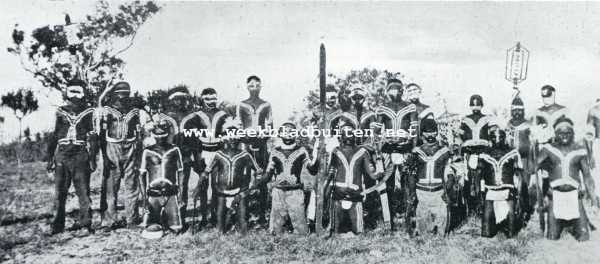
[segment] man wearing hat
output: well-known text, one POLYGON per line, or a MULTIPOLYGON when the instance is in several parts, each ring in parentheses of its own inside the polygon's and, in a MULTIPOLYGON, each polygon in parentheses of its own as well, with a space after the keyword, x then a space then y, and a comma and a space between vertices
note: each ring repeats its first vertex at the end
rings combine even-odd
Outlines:
POLYGON ((413 223, 412 219, 417 202, 416 191, 416 173, 413 166, 407 163, 412 151, 418 140, 418 116, 415 105, 402 99, 403 89, 403 85, 400 80, 392 78, 388 80, 386 90, 387 100, 380 106, 376 109, 377 121, 371 126, 376 130, 380 130, 379 134, 384 140, 380 150, 384 154, 385 166, 380 164, 384 162, 380 159, 378 162, 380 167, 384 167, 387 179, 386 183, 387 193, 390 198, 390 213, 391 217, 390 222, 393 230, 395 230, 394 219, 396 212, 403 212, 406 218, 405 223, 408 233, 412 235, 412 231, 413 223))
POLYGON ((296 233, 304 235, 308 234, 308 229, 306 218, 304 200, 304 189, 310 186, 304 184, 301 177, 303 169, 306 167, 312 175, 316 174, 318 170, 317 160, 315 152, 311 160, 308 150, 304 147, 297 144, 297 134, 296 125, 286 121, 280 128, 279 135, 283 144, 272 149, 270 155, 265 177, 260 182, 270 182, 271 190, 272 205, 270 219, 270 232, 277 234, 282 233, 286 218, 288 215, 296 233))
POLYGON ((479 183, 481 179, 480 165, 479 155, 485 152, 490 145, 489 138, 489 117, 482 113, 483 103, 483 98, 479 95, 475 94, 470 97, 469 103, 472 113, 464 117, 461 123, 459 132, 462 143, 461 146, 462 152, 465 156, 465 160, 468 166, 468 179, 467 183, 468 193, 468 206, 470 214, 481 214, 480 201, 481 192, 479 183))
POLYGON ((127 226, 132 227, 138 223, 139 219, 138 205, 139 187, 137 169, 142 148, 143 136, 141 132, 140 115, 140 110, 132 105, 130 100, 130 85, 126 82, 118 82, 110 90, 112 100, 110 104, 101 108, 99 114, 100 138, 103 142, 103 148, 105 160, 104 169, 103 187, 101 203, 101 208, 103 209, 102 224, 106 231, 120 227, 117 209, 118 194, 122 180, 124 181, 125 191, 125 210, 127 226))
POLYGON ((90 186, 90 173, 96 169, 97 139, 94 127, 94 108, 88 108, 84 98, 84 93, 86 85, 83 81, 75 79, 68 82, 64 95, 66 104, 58 108, 56 112, 55 130, 48 143, 48 171, 55 170, 55 207, 57 211, 52 222, 52 234, 56 234, 64 231, 65 206, 69 188, 73 182, 79 202, 79 220, 69 229, 76 230, 84 228, 89 233, 93 232, 91 225, 91 201, 89 196, 90 186))
POLYGON ((550 85, 546 85, 541 88, 541 93, 543 104, 543 106, 539 107, 534 115, 534 127, 532 130, 532 135, 534 139, 538 144, 542 144, 551 142, 554 136, 554 133, 552 129, 552 125, 556 120, 558 118, 563 115, 568 117, 570 113, 566 107, 556 103, 555 97, 556 89, 550 85))
MULTIPOLYGON (((268 162, 267 144, 268 138, 259 134, 261 130, 268 129, 273 127, 272 110, 270 103, 260 98, 260 94, 262 86, 261 79, 257 76, 253 75, 246 78, 247 87, 249 94, 249 98, 240 102, 237 107, 236 112, 237 118, 241 121, 243 129, 256 131, 257 136, 244 138, 245 146, 255 159, 261 168, 264 169, 268 162)), ((266 214, 268 203, 268 191, 264 185, 258 191, 257 201, 258 208, 257 212, 259 224, 266 225, 266 214)))
POLYGON ((534 209, 535 201, 535 190, 534 181, 531 180, 531 175, 535 173, 533 164, 531 136, 531 124, 525 117, 525 112, 524 103, 518 95, 513 98, 511 105, 511 118, 508 122, 507 127, 507 131, 508 143, 511 148, 515 148, 519 153, 523 167, 522 177, 523 181, 521 185, 521 190, 518 190, 521 201, 520 202, 524 215, 524 220, 528 221, 534 209))
MULTIPOLYGON (((245 234, 248 228, 247 221, 247 199, 248 193, 254 186, 251 172, 254 171, 259 179, 262 171, 250 153, 240 148, 240 139, 236 136, 224 136, 222 139, 223 149, 216 151, 214 157, 211 162, 207 164, 204 175, 210 175, 214 200, 216 200, 216 213, 218 229, 223 233, 228 231, 229 220, 233 209, 236 213, 237 226, 236 229, 245 234)), ((224 122, 223 129, 235 134, 237 130, 241 129, 240 121, 229 117, 224 122)))
POLYGON ((184 165, 181 152, 179 148, 169 142, 168 136, 173 128, 171 124, 166 120, 158 118, 155 123, 150 135, 155 139, 155 144, 144 149, 141 159, 140 172, 140 180, 142 188, 142 196, 144 200, 144 209, 145 211, 143 225, 147 228, 142 232, 142 236, 146 238, 161 238, 165 230, 170 230, 175 233, 180 232, 183 228, 183 224, 182 217, 180 213, 180 205, 182 201, 182 189, 179 183, 184 170, 184 165), (164 227, 162 219, 166 219, 164 227))
POLYGON ((543 209, 547 211, 547 238, 553 240, 558 240, 563 230, 569 228, 577 241, 585 241, 590 239, 590 224, 583 206, 582 200, 585 196, 592 201, 592 205, 598 207, 598 199, 594 192, 595 184, 590 174, 590 169, 587 157, 588 153, 585 148, 575 143, 574 138, 573 122, 563 115, 555 120, 553 127, 555 132, 555 138, 554 142, 542 145, 536 161, 540 167, 548 172, 547 183, 543 184, 543 209))
POLYGON ((449 160, 451 154, 449 149, 438 142, 438 131, 437 124, 434 119, 426 118, 421 121, 421 137, 423 144, 414 148, 413 152, 416 157, 416 161, 418 180, 416 184, 419 205, 417 209, 417 219, 418 231, 423 234, 428 233, 437 235, 441 228, 443 223, 446 219, 445 214, 446 207, 442 197, 444 193, 443 186, 443 181, 444 171, 449 160))
POLYGON ((522 172, 523 164, 518 150, 512 147, 507 144, 505 131, 496 125, 489 128, 491 147, 489 151, 480 155, 481 178, 483 182, 482 193, 484 197, 481 233, 482 237, 492 237, 496 235, 498 231, 504 231, 507 237, 514 237, 517 233, 518 229, 521 225, 518 207, 519 200, 517 199, 521 184, 525 184, 523 181, 522 172))

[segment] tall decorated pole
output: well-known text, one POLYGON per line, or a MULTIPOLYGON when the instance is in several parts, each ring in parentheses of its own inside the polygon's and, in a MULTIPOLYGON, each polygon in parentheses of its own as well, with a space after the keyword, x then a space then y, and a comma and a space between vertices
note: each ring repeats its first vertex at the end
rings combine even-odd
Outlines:
POLYGON ((507 50, 506 60, 505 75, 505 79, 513 84, 513 89, 519 92, 518 88, 518 84, 523 81, 527 78, 527 74, 529 57, 529 51, 523 46, 518 41, 515 46, 512 47, 507 50))
POLYGON ((324 44, 321 42, 319 57, 319 93, 321 118, 319 126, 321 130, 319 137, 320 144, 319 147, 319 170, 314 185, 316 197, 315 232, 320 235, 324 233, 323 222, 323 207, 324 191, 327 167, 327 157, 325 149, 325 138, 322 130, 325 126, 326 121, 325 119, 326 87, 326 53, 324 44))

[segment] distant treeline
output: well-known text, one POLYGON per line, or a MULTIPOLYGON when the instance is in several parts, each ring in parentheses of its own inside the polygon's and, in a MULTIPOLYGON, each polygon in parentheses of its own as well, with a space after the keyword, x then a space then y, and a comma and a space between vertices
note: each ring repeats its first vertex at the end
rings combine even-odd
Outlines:
MULTIPOLYGON (((39 132, 32 135, 31 134, 29 129, 25 129, 23 134, 21 148, 21 156, 22 162, 26 162, 45 161, 47 158, 47 141, 52 132, 39 132)), ((18 139, 8 143, 0 145, 0 160, 3 162, 10 162, 17 161, 17 155, 19 148, 18 139)))

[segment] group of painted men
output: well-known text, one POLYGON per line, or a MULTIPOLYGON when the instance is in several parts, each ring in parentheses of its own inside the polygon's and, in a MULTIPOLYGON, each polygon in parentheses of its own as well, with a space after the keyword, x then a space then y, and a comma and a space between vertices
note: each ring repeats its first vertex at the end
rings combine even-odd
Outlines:
POLYGON ((202 106, 198 112, 189 108, 190 94, 187 88, 177 87, 168 91, 169 106, 163 111, 148 111, 138 108, 128 100, 131 91, 128 82, 120 82, 111 87, 112 100, 105 106, 89 108, 83 99, 87 84, 79 80, 70 81, 64 93, 66 104, 57 109, 55 132, 49 146, 50 160, 47 169, 55 170, 56 200, 57 211, 52 226, 52 234, 64 231, 66 196, 72 181, 79 199, 79 219, 70 229, 92 232, 90 200, 90 173, 96 169, 96 156, 101 151, 102 159, 101 230, 108 232, 124 226, 131 228, 144 227, 142 235, 149 238, 161 237, 165 231, 179 232, 189 225, 182 220, 201 218, 200 227, 215 225, 224 233, 233 226, 242 233, 248 230, 250 201, 258 205, 253 213, 259 225, 268 226, 271 233, 290 231, 306 235, 314 225, 322 225, 334 232, 363 232, 365 224, 372 226, 381 221, 395 231, 401 222, 409 235, 431 233, 449 233, 461 225, 469 215, 481 217, 481 236, 491 237, 500 231, 513 237, 533 214, 536 203, 543 229, 550 239, 558 239, 563 229, 569 229, 579 241, 589 239, 590 225, 581 200, 586 196, 597 206, 598 200, 591 173, 600 138, 600 104, 591 109, 588 120, 589 128, 584 146, 575 143, 573 124, 565 107, 555 103, 553 86, 542 86, 543 105, 530 120, 526 119, 523 102, 517 95, 512 101, 511 118, 506 126, 495 123, 491 117, 482 113, 483 99, 478 95, 471 96, 469 104, 473 112, 462 119, 456 145, 441 140, 434 112, 419 100, 421 89, 417 84, 404 85, 399 79, 388 79, 385 87, 386 101, 371 110, 366 105, 367 92, 358 83, 339 91, 332 84, 327 87, 325 113, 315 113, 314 124, 325 124, 325 128, 338 132, 322 141, 315 137, 306 142, 298 137, 296 124, 287 121, 279 127, 279 143, 273 145, 267 136, 251 137, 232 136, 239 129, 267 129, 273 126, 271 105, 260 97, 261 79, 251 75, 246 81, 250 96, 231 110, 218 108, 217 92, 211 87, 201 92, 202 106), (321 192, 326 210, 323 223, 315 223, 316 192, 321 192), (124 186, 125 225, 118 216, 117 198, 122 181, 124 186), (188 187, 192 169, 199 180, 193 190, 193 211, 188 204, 188 187), (314 178, 320 168, 327 173, 321 190, 313 188, 314 178), (143 203, 141 216, 138 208, 143 203))

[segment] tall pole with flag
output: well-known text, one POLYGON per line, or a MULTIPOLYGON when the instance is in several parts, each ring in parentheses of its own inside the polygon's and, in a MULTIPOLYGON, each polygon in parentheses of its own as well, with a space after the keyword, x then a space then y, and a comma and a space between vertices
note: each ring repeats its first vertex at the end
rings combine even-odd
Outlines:
MULTIPOLYGON (((324 234, 323 221, 323 207, 324 183, 326 178, 327 156, 325 152, 324 140, 325 142, 323 131, 321 130, 319 137, 320 139, 319 152, 319 171, 315 180, 314 186, 316 194, 316 204, 315 227, 316 234, 324 234)), ((319 93, 321 117, 319 127, 322 129, 325 127, 325 119, 326 87, 326 53, 324 44, 321 42, 319 57, 319 93)))

